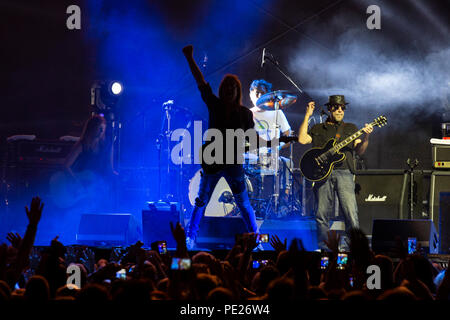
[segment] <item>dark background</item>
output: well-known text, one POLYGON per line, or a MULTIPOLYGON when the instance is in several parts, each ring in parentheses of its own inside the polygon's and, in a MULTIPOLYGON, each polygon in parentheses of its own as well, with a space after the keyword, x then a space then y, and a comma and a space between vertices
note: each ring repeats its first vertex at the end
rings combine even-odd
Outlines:
MULTIPOLYGON (((124 123, 121 166, 157 166, 155 142, 161 123, 163 101, 173 99, 177 105, 192 110, 200 120, 206 111, 180 51, 189 42, 195 46, 195 57, 202 65, 207 79, 216 90, 224 73, 236 73, 242 80, 245 104, 250 105, 247 89, 253 79, 263 77, 273 83, 275 89, 295 89, 269 62, 262 70, 259 65, 263 47, 274 55, 285 69, 307 94, 300 96, 297 103, 286 112, 293 129, 297 130, 304 114, 304 106, 310 97, 322 106, 330 94, 345 94, 350 105, 346 119, 361 126, 379 114, 386 114, 391 125, 374 134, 366 156, 368 168, 403 168, 407 157, 418 158, 422 166, 429 168, 431 156, 428 139, 440 135, 439 126, 441 114, 447 105, 449 60, 448 1, 276 1, 134 1, 130 3, 121 1, 20 1, 1 1, 1 49, 0 56, 2 63, 0 133, 1 141, 13 134, 35 134, 40 138, 54 139, 67 134, 79 135, 82 123, 89 116, 89 89, 94 80, 117 79, 124 84, 125 90, 118 105, 124 123), (81 30, 67 30, 65 9, 72 3, 81 7, 82 21, 81 30), (371 3, 381 7, 381 30, 367 30, 366 25, 366 9, 371 3)), ((181 127, 186 124, 185 119, 176 115, 174 120, 181 127)), ((302 153, 302 148, 297 146, 295 155, 302 153)))

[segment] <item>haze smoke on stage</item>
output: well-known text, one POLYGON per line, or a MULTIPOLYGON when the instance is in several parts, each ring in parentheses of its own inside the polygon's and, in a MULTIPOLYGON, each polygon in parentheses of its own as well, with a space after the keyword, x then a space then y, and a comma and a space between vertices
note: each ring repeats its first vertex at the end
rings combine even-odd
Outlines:
MULTIPOLYGON (((354 14, 343 12, 338 13, 324 25, 321 21, 308 27, 306 32, 312 39, 320 39, 316 44, 303 38, 291 52, 290 68, 298 79, 304 79, 305 88, 311 96, 320 97, 325 102, 327 96, 333 94, 345 94, 351 105, 361 110, 391 111, 398 108, 416 109, 422 107, 432 113, 442 108, 444 95, 450 91, 450 41, 442 36, 442 24, 438 31, 435 24, 428 23, 429 16, 417 15, 413 7, 407 12, 390 7, 388 3, 383 2, 381 6, 382 14, 381 30, 368 30, 365 25, 365 20, 354 14), (349 24, 354 25, 355 18, 361 21, 360 26, 346 30, 342 27, 349 24), (410 13, 425 21, 413 23, 408 19, 410 13), (316 45, 321 42, 324 46, 316 45)), ((365 4, 360 4, 362 11, 365 4)))
MULTIPOLYGON (((449 72, 450 68, 450 47, 435 50, 427 54, 423 59, 401 55, 389 48, 378 47, 362 39, 357 39, 358 33, 351 30, 341 37, 341 44, 333 54, 313 47, 297 50, 297 56, 291 63, 291 68, 298 71, 299 76, 308 74, 308 80, 309 92, 314 95, 327 96, 333 94, 343 94, 347 96, 353 105, 363 108, 391 109, 399 106, 423 104, 441 98, 444 89, 450 80, 449 72)), ((434 110, 439 106, 429 106, 434 110)))

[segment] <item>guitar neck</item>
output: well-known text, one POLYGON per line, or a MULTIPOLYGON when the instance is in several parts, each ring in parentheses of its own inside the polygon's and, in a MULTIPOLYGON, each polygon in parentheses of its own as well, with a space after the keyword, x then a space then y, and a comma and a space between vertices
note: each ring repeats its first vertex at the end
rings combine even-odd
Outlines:
MULTIPOLYGON (((341 149, 348 145, 359 137, 363 134, 363 128, 362 128, 344 140, 337 144, 333 147, 334 151, 338 152, 341 149)), ((369 124, 373 126, 375 122, 373 122, 369 124)))

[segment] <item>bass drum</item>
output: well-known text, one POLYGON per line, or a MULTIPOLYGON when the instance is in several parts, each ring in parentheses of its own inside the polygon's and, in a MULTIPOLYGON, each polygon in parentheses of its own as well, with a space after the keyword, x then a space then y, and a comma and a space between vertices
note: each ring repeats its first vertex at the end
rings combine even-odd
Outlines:
MULTIPOLYGON (((233 196, 231 189, 228 184, 225 178, 221 177, 215 187, 205 211, 205 216, 216 216, 214 217, 233 216, 238 215, 239 210, 236 205, 233 196)), ((197 197, 200 185, 201 173, 201 169, 199 169, 194 176, 190 179, 189 188, 189 200, 192 206, 194 206, 196 197, 197 197)), ((246 176, 246 186, 249 193, 253 192, 252 186, 250 181, 246 176)))

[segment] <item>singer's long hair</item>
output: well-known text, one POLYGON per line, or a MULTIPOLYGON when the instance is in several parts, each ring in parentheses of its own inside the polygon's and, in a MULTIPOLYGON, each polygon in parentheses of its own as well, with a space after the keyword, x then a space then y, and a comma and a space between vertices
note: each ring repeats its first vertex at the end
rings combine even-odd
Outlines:
POLYGON ((100 146, 105 138, 105 132, 100 130, 101 125, 106 125, 106 121, 104 117, 99 115, 92 115, 86 122, 83 129, 80 139, 77 143, 83 146, 83 150, 88 150, 92 151, 96 150, 98 146, 100 146))
POLYGON ((219 88, 219 98, 223 99, 224 95, 224 88, 229 85, 235 85, 237 88, 237 95, 235 100, 233 101, 232 106, 235 107, 241 106, 242 104, 241 99, 242 101, 242 87, 241 83, 239 79, 236 75, 230 74, 226 74, 222 80, 220 85, 219 88))

